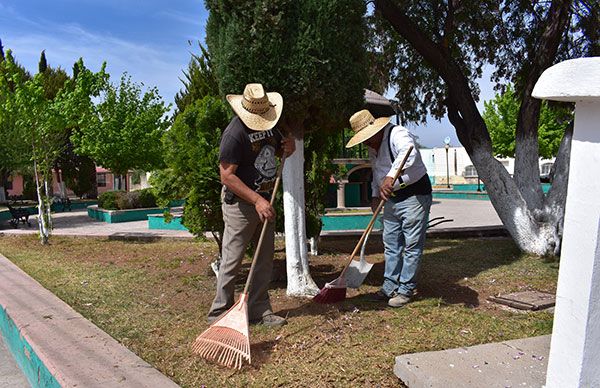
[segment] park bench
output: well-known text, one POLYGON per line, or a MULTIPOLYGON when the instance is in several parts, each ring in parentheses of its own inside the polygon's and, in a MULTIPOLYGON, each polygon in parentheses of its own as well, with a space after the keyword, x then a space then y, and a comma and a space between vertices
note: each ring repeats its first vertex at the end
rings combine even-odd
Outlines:
POLYGON ((18 208, 12 207, 10 203, 7 203, 7 206, 11 215, 11 219, 9 222, 13 228, 18 228, 19 222, 25 224, 25 223, 29 226, 31 226, 29 219, 29 211, 25 208, 18 208))

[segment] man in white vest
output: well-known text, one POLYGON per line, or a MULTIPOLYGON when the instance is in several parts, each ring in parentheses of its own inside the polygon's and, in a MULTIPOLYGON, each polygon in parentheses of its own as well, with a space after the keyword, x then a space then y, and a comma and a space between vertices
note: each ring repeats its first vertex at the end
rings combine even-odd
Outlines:
POLYGON ((381 288, 372 298, 377 301, 386 301, 390 307, 401 307, 410 301, 416 288, 416 279, 424 246, 428 219, 432 200, 432 187, 423 161, 412 136, 407 129, 402 126, 392 124, 389 117, 375 119, 368 110, 361 110, 350 117, 350 125, 355 134, 345 147, 349 148, 361 143, 368 146, 373 175, 372 186, 372 206, 374 210, 382 199, 386 201, 383 214, 383 235, 385 263, 384 280, 381 288), (393 178, 410 146, 414 147, 405 164, 404 169, 397 182, 393 182, 393 178))

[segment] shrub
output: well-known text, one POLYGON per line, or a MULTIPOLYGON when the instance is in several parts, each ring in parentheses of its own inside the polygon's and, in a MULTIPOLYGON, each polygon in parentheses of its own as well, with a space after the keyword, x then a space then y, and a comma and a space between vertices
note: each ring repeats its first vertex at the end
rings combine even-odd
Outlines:
POLYGON ((138 203, 138 193, 134 192, 126 192, 117 198, 117 208, 120 210, 131 209, 135 208, 138 203))
POLYGON ((142 208, 151 208, 157 206, 155 193, 150 189, 144 189, 130 192, 118 191, 109 191, 100 195, 98 199, 98 207, 107 210, 120 210, 142 208))
POLYGON ((98 196, 98 207, 103 209, 110 210, 118 210, 118 199, 126 193, 119 191, 109 191, 103 193, 98 196))
POLYGON ((138 194, 139 192, 139 207, 143 208, 147 208, 156 207, 157 205, 157 200, 156 195, 155 195, 153 190, 149 188, 145 188, 147 189, 142 189, 137 191, 138 194))

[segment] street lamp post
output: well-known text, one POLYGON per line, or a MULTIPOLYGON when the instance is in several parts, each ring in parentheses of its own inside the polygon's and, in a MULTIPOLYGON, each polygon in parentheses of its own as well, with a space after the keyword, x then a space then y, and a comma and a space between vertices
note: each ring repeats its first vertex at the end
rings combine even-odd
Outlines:
POLYGON ((447 175, 447 188, 450 188, 449 179, 449 162, 448 155, 449 149, 450 147, 448 143, 445 144, 446 155, 446 159, 447 175))

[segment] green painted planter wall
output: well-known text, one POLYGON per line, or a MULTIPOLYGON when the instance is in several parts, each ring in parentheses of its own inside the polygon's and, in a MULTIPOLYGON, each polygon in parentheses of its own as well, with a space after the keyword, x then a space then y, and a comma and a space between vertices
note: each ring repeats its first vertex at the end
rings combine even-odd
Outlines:
POLYGON ((433 191, 433 198, 459 199, 480 200, 489 200, 489 196, 485 192, 457 191, 433 191))
POLYGON ((189 231, 182 223, 182 216, 173 216, 170 222, 166 222, 164 217, 161 213, 160 215, 148 215, 148 229, 167 230, 174 230, 189 231))
MULTIPOLYGON (((320 217, 323 223, 322 229, 323 231, 346 230, 365 230, 372 216, 371 212, 364 214, 334 214, 336 215, 329 214, 320 217)), ((376 220, 373 229, 377 230, 382 228, 382 219, 380 214, 376 220)))
POLYGON ((161 208, 136 209, 120 210, 110 210, 98 209, 96 205, 87 207, 88 216, 97 220, 109 223, 117 223, 133 221, 142 221, 147 219, 148 215, 153 214, 162 214, 165 209, 161 208))
POLYGON ((61 386, 40 359, 26 339, 21 335, 19 330, 8 314, 3 306, 0 306, 0 333, 4 339, 6 344, 16 361, 18 366, 22 370, 32 387, 49 388, 61 388, 61 386))
POLYGON ((10 212, 7 210, 2 210, 4 211, 0 211, 0 221, 4 221, 12 219, 11 218, 10 212))

